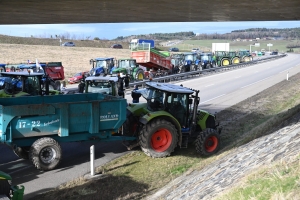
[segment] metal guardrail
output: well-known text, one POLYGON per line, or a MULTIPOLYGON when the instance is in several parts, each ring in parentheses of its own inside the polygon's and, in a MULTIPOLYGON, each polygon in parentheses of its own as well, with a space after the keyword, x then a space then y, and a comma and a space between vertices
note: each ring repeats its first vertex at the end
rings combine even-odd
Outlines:
MULTIPOLYGON (((269 61, 269 60, 273 60, 281 58, 287 56, 287 54, 283 54, 285 55, 271 56, 266 58, 258 59, 251 61, 237 64, 229 65, 225 67, 216 67, 208 69, 193 71, 182 73, 174 74, 166 76, 158 77, 152 79, 152 81, 159 82, 164 82, 169 81, 167 82, 182 80, 183 78, 187 78, 192 76, 200 76, 201 74, 213 72, 218 72, 226 70, 230 70, 238 68, 246 67, 257 64, 269 61)), ((145 83, 149 81, 148 78, 147 80, 139 81, 137 81, 129 83, 129 86, 132 87, 135 85, 137 85, 143 87, 145 86, 145 83)))

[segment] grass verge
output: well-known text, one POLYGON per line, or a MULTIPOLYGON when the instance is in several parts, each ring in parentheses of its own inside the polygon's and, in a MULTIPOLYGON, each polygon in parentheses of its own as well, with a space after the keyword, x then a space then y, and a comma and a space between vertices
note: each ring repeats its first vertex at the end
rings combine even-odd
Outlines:
MULTIPOLYGON (((256 138, 273 132, 278 129, 291 123, 293 118, 300 118, 294 115, 300 111, 300 95, 299 86, 300 74, 297 74, 288 81, 284 81, 232 107, 222 111, 218 114, 218 118, 224 128, 221 137, 223 143, 222 148, 219 154, 209 158, 202 158, 195 153, 194 146, 190 145, 188 149, 176 149, 172 156, 166 158, 154 159, 146 156, 138 149, 105 165, 98 168, 97 170, 103 172, 103 177, 98 180, 86 181, 82 177, 65 184, 54 190, 34 197, 33 199, 55 200, 56 199, 142 199, 147 196, 162 188, 168 183, 183 174, 188 173, 194 170, 199 170, 216 160, 226 155, 231 149, 244 144, 256 138)), ((256 193, 249 190, 252 199, 261 198, 256 193)), ((288 182, 295 180, 294 173, 290 178, 286 178, 288 182)), ((268 182, 268 178, 262 180, 258 182, 268 182)), ((293 193, 293 188, 289 187, 288 191, 293 193)), ((282 170, 279 166, 278 171, 282 170)), ((255 185, 254 181, 250 184, 255 185)), ((287 173, 288 176, 293 173, 287 173)), ((279 191, 278 195, 282 194, 279 191)), ((297 166, 290 166, 292 168, 297 166)))

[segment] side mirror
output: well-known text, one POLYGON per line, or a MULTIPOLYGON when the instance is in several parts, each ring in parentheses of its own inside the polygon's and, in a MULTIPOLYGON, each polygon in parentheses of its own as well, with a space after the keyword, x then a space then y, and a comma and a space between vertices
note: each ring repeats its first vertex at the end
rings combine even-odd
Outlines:
POLYGON ((90 63, 91 66, 93 64, 93 60, 91 58, 90 63))

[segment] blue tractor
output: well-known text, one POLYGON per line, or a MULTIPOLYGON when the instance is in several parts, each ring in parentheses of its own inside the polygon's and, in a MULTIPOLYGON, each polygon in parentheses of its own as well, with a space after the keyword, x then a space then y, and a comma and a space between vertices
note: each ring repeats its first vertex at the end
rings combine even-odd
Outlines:
POLYGON ((216 63, 214 59, 213 60, 213 56, 212 53, 201 53, 199 56, 200 63, 199 64, 199 68, 202 67, 202 69, 208 69, 216 67, 216 63))
POLYGON ((115 63, 116 62, 115 58, 108 57, 106 58, 99 58, 91 59, 90 62, 91 66, 92 64, 92 69, 90 71, 89 75, 92 76, 105 76, 113 73, 111 72, 116 68, 115 63))
POLYGON ((180 72, 197 71, 198 69, 198 68, 200 61, 198 57, 198 54, 194 52, 185 52, 187 53, 183 53, 184 57, 184 65, 181 67, 180 72))

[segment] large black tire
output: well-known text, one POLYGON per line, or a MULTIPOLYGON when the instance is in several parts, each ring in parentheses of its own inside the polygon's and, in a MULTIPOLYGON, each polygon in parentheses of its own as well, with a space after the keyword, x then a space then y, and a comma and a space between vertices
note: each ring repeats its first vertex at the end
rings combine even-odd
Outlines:
POLYGON ((6 195, 4 196, 10 197, 10 190, 11 186, 9 181, 4 179, 0 179, 0 195, 6 195))
POLYGON ((29 153, 30 147, 18 147, 12 151, 14 151, 14 152, 18 157, 26 160, 29 159, 29 153))
POLYGON ((55 81, 55 90, 61 91, 61 85, 60 81, 56 80, 58 81, 55 81))
POLYGON ((232 64, 239 64, 240 62, 240 61, 239 57, 234 57, 232 60, 232 64))
POLYGON ((135 79, 138 80, 144 80, 145 76, 144 78, 144 71, 143 70, 139 70, 136 72, 135 79))
POLYGON ((62 158, 62 153, 61 148, 57 141, 53 139, 48 137, 44 137, 39 139, 34 142, 30 149, 29 156, 30 159, 35 167, 40 170, 46 171, 51 170, 57 167, 59 164, 62 158))
POLYGON ((210 156, 214 154, 219 150, 220 146, 220 137, 216 129, 207 128, 198 135, 196 141, 195 140, 196 151, 202 156, 210 156))
POLYGON ((138 131, 139 122, 137 120, 133 115, 133 114, 129 113, 131 114, 127 114, 127 119, 124 124, 123 127, 123 131, 125 136, 134 136, 138 131))
POLYGON ((166 120, 162 119, 153 119, 155 120, 151 121, 143 127, 140 133, 139 137, 139 141, 142 151, 147 155, 156 158, 160 158, 169 156, 174 150, 176 148, 178 140, 178 134, 177 130, 174 125, 170 122, 166 120))
POLYGON ((223 58, 221 61, 221 66, 226 66, 230 65, 230 60, 227 58, 223 58))

